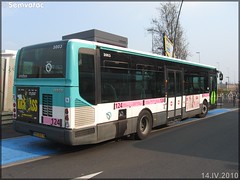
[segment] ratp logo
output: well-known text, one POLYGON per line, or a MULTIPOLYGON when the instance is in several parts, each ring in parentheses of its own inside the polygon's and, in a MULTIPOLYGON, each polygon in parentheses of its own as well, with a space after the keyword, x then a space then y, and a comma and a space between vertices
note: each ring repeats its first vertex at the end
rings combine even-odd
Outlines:
POLYGON ((107 112, 109 113, 106 113, 106 116, 108 120, 110 120, 112 115, 111 112, 107 112))
POLYGON ((44 8, 44 4, 41 2, 26 2, 22 3, 16 2, 9 2, 8 4, 9 8, 19 9, 20 8, 38 8, 36 9, 44 8))

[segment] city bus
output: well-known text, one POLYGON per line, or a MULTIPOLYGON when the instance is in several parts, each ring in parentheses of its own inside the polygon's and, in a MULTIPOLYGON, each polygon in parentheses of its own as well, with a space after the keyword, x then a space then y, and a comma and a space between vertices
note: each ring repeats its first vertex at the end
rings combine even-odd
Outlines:
POLYGON ((17 132, 42 138, 69 145, 93 144, 126 136, 133 136, 140 140, 146 138, 153 128, 163 125, 170 125, 177 121, 196 116, 205 117, 209 109, 216 107, 216 99, 218 70, 212 66, 163 56, 96 42, 77 39, 71 39, 34 45, 21 48, 17 54, 14 78, 13 97, 13 106, 14 128, 17 132))

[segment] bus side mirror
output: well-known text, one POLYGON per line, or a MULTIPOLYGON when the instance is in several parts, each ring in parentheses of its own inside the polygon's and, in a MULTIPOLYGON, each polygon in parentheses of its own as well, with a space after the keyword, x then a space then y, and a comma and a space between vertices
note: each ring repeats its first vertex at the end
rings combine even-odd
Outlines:
POLYGON ((221 71, 219 75, 219 80, 223 81, 221 80, 223 80, 223 75, 221 71))

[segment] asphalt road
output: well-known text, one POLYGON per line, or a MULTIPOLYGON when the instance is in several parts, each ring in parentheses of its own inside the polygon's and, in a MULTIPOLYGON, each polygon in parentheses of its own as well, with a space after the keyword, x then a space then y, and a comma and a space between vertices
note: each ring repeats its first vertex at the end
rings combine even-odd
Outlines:
POLYGON ((168 128, 155 129, 147 139, 139 141, 128 139, 124 139, 117 141, 109 141, 95 145, 70 147, 46 141, 39 143, 42 146, 57 150, 56 154, 42 156, 21 162, 3 166, 2 171, 2 178, 60 178, 71 179, 83 177, 84 178, 133 178, 188 178, 239 178, 239 155, 238 146, 239 148, 238 116, 239 112, 236 110, 222 114, 206 118, 184 125, 168 128))

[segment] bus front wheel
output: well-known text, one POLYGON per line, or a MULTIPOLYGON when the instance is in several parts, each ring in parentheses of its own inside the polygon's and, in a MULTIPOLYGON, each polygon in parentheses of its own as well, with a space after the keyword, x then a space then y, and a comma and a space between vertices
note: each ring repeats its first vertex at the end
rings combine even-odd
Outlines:
POLYGON ((208 105, 207 101, 204 101, 202 106, 201 113, 197 116, 201 118, 202 118, 206 116, 208 112, 208 105))
POLYGON ((137 139, 141 140, 146 138, 149 134, 151 132, 152 126, 152 117, 149 111, 145 110, 143 110, 139 115, 138 117, 136 133, 136 139, 137 139))

